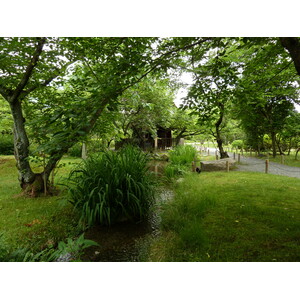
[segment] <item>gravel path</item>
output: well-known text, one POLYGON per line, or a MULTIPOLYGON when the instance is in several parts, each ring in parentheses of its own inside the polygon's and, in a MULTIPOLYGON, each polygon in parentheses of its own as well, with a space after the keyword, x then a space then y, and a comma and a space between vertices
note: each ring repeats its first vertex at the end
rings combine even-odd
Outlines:
MULTIPOLYGON (((236 164, 237 168, 236 171, 243 171, 256 172, 265 173, 265 159, 261 159, 250 157, 241 156, 240 160, 240 164, 236 164)), ((300 168, 298 167, 293 167, 277 163, 271 162, 269 162, 269 168, 268 173, 278 175, 286 176, 291 177, 300 178, 300 168)), ((216 152, 216 148, 206 148, 210 150, 210 154, 212 154, 216 152)), ((200 146, 196 145, 193 146, 198 150, 200 150, 200 146)), ((228 153, 231 159, 232 157, 233 159, 233 153, 228 153)), ((236 156, 236 161, 238 158, 236 154, 236 156)))
MULTIPOLYGON (((240 164, 237 164, 237 171, 241 171, 260 172, 264 173, 265 171, 265 159, 261 159, 248 157, 241 156, 240 160, 240 164)), ((271 162, 269 162, 269 169, 268 173, 273 174, 285 176, 292 177, 300 178, 300 168, 298 167, 293 167, 277 163, 271 162)), ((233 154, 229 152, 229 156, 233 159, 233 154)))

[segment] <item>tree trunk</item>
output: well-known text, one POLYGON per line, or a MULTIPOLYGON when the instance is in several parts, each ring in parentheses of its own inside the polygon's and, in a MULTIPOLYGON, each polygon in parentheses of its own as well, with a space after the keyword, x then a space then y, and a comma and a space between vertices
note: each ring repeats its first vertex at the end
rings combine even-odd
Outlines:
POLYGON ((34 181, 36 176, 31 169, 30 164, 28 159, 29 155, 29 141, 25 129, 25 120, 23 116, 21 105, 20 101, 16 101, 10 104, 14 123, 14 153, 17 164, 17 168, 19 173, 19 180, 21 188, 24 189, 26 188, 28 184, 32 184, 34 181))
POLYGON ((281 37, 280 40, 283 47, 287 49, 294 63, 294 65, 299 76, 300 74, 300 42, 298 37, 281 37))
POLYGON ((289 141, 288 152, 287 156, 288 155, 289 156, 291 151, 292 145, 292 136, 289 141))
POLYGON ((178 146, 181 138, 183 137, 183 134, 187 131, 185 129, 183 130, 176 136, 175 141, 175 145, 178 146))
POLYGON ((276 134, 275 132, 271 132, 272 148, 272 154, 275 159, 276 156, 276 134))
POLYGON ((220 153, 220 157, 221 159, 224 158, 229 158, 229 157, 228 153, 224 150, 223 145, 223 141, 218 132, 217 134, 216 140, 217 142, 218 148, 220 153))
POLYGON ((25 193, 32 196, 36 196, 41 193, 49 193, 51 189, 50 190, 49 178, 52 171, 55 167, 57 162, 61 159, 63 153, 58 153, 54 154, 49 160, 42 173, 34 173, 31 168, 29 160, 29 142, 27 134, 25 130, 25 119, 24 119, 20 101, 13 101, 15 102, 10 102, 10 106, 12 113, 14 124, 14 153, 17 164, 19 182, 22 189, 25 193))
POLYGON ((284 155, 284 151, 283 153, 282 148, 280 142, 280 138, 278 139, 277 140, 275 136, 276 141, 277 145, 280 155, 284 155))
POLYGON ((299 151, 300 151, 300 148, 298 148, 295 155, 295 160, 297 160, 297 156, 299 151))
POLYGON ((216 134, 216 139, 220 154, 220 158, 229 158, 229 156, 225 150, 223 148, 223 141, 221 137, 220 127, 222 123, 223 119, 224 112, 224 108, 223 104, 220 108, 220 114, 219 118, 215 124, 216 134))

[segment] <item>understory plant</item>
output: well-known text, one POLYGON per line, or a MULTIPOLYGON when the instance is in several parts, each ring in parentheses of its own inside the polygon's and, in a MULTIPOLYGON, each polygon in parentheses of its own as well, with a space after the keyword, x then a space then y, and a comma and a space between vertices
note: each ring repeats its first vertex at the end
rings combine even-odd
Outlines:
POLYGON ((91 156, 86 160, 76 169, 70 173, 69 182, 69 188, 71 196, 71 202, 75 208, 79 210, 81 215, 80 224, 88 227, 97 224, 109 225, 122 220, 128 220, 139 221, 147 217, 150 208, 154 198, 153 181, 147 165, 148 156, 139 149, 132 146, 127 146, 117 151, 106 151, 101 153, 96 156, 91 156))
POLYGON ((191 164, 194 160, 197 154, 197 152, 196 148, 191 145, 180 145, 176 147, 175 146, 174 150, 170 151, 169 160, 172 164, 177 165, 184 165, 191 164))
POLYGON ((169 158, 169 164, 165 169, 165 175, 168 179, 172 179, 174 177, 180 176, 184 175, 191 166, 192 161, 194 161, 196 156, 197 156, 197 152, 196 148, 190 145, 180 145, 176 147, 175 146, 174 150, 170 151, 169 158))
POLYGON ((14 154, 14 148, 13 139, 12 135, 5 134, 1 134, 0 132, 0 155, 10 155, 14 154))
POLYGON ((83 253, 83 250, 91 246, 100 246, 96 242, 84 238, 84 234, 80 235, 79 237, 74 239, 68 238, 66 242, 62 241, 59 242, 57 248, 55 248, 51 245, 43 250, 36 253, 34 253, 29 250, 25 248, 19 248, 15 250, 11 250, 9 246, 6 242, 4 236, 3 238, 3 233, 0 233, 0 262, 59 262, 80 261, 80 257, 83 253))

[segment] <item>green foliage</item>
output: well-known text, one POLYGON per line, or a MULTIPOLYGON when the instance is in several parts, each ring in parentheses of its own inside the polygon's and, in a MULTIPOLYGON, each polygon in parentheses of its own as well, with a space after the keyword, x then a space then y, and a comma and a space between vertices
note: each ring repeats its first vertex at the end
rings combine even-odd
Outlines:
POLYGON ((82 153, 82 148, 81 143, 77 143, 68 150, 68 155, 72 157, 81 157, 82 153))
POLYGON ((13 137, 12 135, 4 134, 0 134, 0 155, 10 155, 14 154, 14 146, 13 137))
POLYGON ((129 146, 121 149, 119 152, 109 151, 104 152, 97 156, 91 156, 78 168, 71 172, 69 180, 70 193, 72 198, 71 203, 81 212, 81 223, 86 224, 90 226, 96 223, 108 225, 112 224, 123 219, 140 220, 145 218, 148 214, 154 195, 153 187, 150 175, 147 165, 147 157, 140 149, 129 146))
POLYGON ((62 241, 59 242, 57 248, 50 246, 43 250, 36 253, 33 253, 29 250, 25 248, 20 248, 13 250, 9 247, 4 238, 2 233, 0 236, 0 262, 51 262, 56 261, 60 262, 73 261, 80 261, 80 257, 83 253, 83 250, 91 246, 98 246, 98 243, 88 239, 84 239, 84 234, 80 235, 79 237, 74 239, 68 238, 66 242, 62 241))
POLYGON ((13 123, 11 114, 10 110, 9 105, 3 98, 0 94, 0 134, 12 134, 13 132, 12 127, 13 129, 13 123))
POLYGON ((164 174, 168 180, 171 180, 179 176, 182 176, 187 173, 191 166, 192 161, 194 161, 197 155, 197 151, 196 148, 191 145, 179 145, 174 148, 174 150, 171 150, 169 154, 169 164, 165 167, 164 172, 164 174))
POLYGON ((76 239, 68 238, 66 242, 62 241, 58 243, 58 247, 57 248, 49 257, 49 261, 63 261, 67 260, 76 261, 80 260, 80 256, 83 254, 83 250, 89 247, 94 246, 100 246, 95 242, 91 240, 85 239, 84 238, 84 234, 82 234, 76 239))
POLYGON ((192 161, 194 161, 197 154, 197 152, 196 148, 191 145, 179 145, 172 150, 170 151, 169 160, 171 164, 176 165, 186 165, 190 164, 191 166, 192 161))
POLYGON ((174 96, 170 80, 152 77, 146 78, 123 93, 119 100, 119 111, 116 117, 116 123, 120 137, 131 138, 132 137, 143 140, 145 134, 151 134, 156 135, 157 127, 168 127, 173 106, 174 96))
POLYGON ((233 148, 239 149, 243 149, 244 145, 244 141, 242 140, 234 140, 231 145, 233 148))
POLYGON ((180 164, 168 164, 164 169, 164 174, 169 181, 175 177, 182 176, 187 173, 187 167, 180 164))

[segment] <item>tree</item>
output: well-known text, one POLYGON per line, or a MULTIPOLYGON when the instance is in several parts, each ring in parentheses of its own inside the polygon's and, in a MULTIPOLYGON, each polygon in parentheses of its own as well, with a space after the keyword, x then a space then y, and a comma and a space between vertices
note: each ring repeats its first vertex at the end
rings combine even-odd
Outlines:
POLYGON ((210 51, 206 58, 201 57, 201 60, 197 59, 197 61, 194 56, 191 56, 193 74, 195 79, 193 84, 190 88, 184 106, 194 111, 194 113, 198 115, 199 121, 207 126, 216 140, 220 153, 221 158, 229 157, 223 147, 223 143, 222 130, 224 129, 226 122, 226 115, 228 114, 233 96, 233 90, 237 80, 237 67, 225 54, 227 50, 227 45, 220 41, 217 45, 218 47, 210 51))
POLYGON ((2 72, 0 86, 0 93, 9 104, 14 122, 14 133, 15 155, 19 172, 19 179, 22 189, 34 194, 43 189, 43 182, 47 182, 51 172, 64 153, 91 130, 106 107, 114 108, 118 96, 127 88, 136 82, 159 64, 150 65, 152 50, 151 45, 154 39, 108 38, 82 39, 46 38, 2 38, 0 42, 1 52, 0 68, 2 72), (24 115, 26 109, 28 124, 43 127, 38 130, 43 145, 40 149, 48 155, 47 163, 42 173, 36 174, 32 171, 29 160, 29 142, 24 115), (69 78, 63 77, 67 75, 67 69, 73 62, 73 68, 69 70, 69 78), (68 85, 64 84, 68 80, 68 85))
POLYGON ((182 109, 175 107, 174 106, 173 111, 173 112, 171 116, 171 122, 170 127, 173 131, 173 135, 175 136, 176 144, 177 145, 178 145, 181 138, 184 138, 193 136, 197 136, 201 134, 205 134, 205 129, 198 123, 198 119, 196 115, 195 115, 190 111, 186 109, 182 109))
POLYGON ((149 76, 123 93, 119 100, 119 112, 117 118, 114 123, 117 128, 119 128, 119 136, 123 138, 133 138, 137 140, 137 142, 144 140, 146 135, 150 134, 154 137, 156 136, 158 127, 162 127, 166 128, 169 127, 171 112, 174 106, 173 99, 174 101, 174 93, 168 78, 162 79, 149 76))
POLYGON ((170 65, 170 61, 176 60, 182 52, 206 41, 206 39, 182 39, 180 43, 171 42, 156 38, 124 38, 0 38, 0 66, 1 72, 0 93, 5 99, 9 103, 14 123, 14 145, 20 184, 23 190, 34 195, 47 187, 49 177, 56 164, 72 145, 85 138, 94 127, 98 119, 108 111, 116 111, 118 104, 118 100, 122 93, 154 71, 162 73, 166 72, 170 65), (44 170, 40 173, 34 173, 31 168, 29 160, 29 148, 30 142, 28 132, 32 131, 39 144, 38 151, 42 151, 46 160, 44 170))
POLYGON ((295 80, 295 75, 292 67, 290 58, 276 39, 262 39, 252 43, 248 43, 247 47, 239 47, 236 56, 242 63, 242 71, 236 91, 235 104, 235 110, 248 137, 248 141, 259 151, 262 144, 262 139, 265 133, 271 137, 273 157, 276 157, 276 150, 278 146, 277 135, 283 128, 287 117, 293 109, 293 103, 297 98, 297 86, 295 80))

